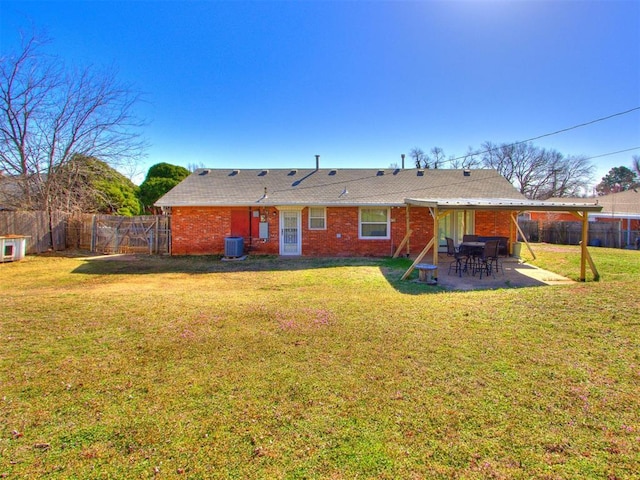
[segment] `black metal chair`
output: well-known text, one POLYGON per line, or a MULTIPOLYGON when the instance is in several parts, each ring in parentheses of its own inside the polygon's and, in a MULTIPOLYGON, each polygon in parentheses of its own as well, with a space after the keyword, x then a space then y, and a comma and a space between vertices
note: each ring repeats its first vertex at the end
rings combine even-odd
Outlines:
POLYGON ((500 241, 498 240, 497 239, 496 244, 495 253, 490 258, 492 265, 492 271, 495 267, 495 272, 502 272, 503 275, 504 273, 503 268, 500 263, 499 259, 500 245, 500 241))
POLYGON ((480 279, 482 279, 483 272, 486 272, 486 276, 493 275, 493 264, 497 257, 498 244, 498 240, 490 240, 485 243, 482 254, 478 257, 474 269, 474 273, 479 270, 480 274, 480 279))
POLYGON ((455 273, 458 273, 461 278, 462 272, 467 270, 467 256, 463 253, 458 250, 455 246, 452 238, 445 237, 447 244, 447 255, 454 258, 454 260, 450 262, 449 270, 449 274, 451 274, 451 269, 455 267, 455 273))

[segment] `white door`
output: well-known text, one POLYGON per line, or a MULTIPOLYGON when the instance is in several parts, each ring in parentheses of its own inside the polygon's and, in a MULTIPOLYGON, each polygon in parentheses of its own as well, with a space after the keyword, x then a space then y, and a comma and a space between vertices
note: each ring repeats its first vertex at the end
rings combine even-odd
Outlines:
POLYGON ((297 210, 280 210, 280 255, 301 255, 301 212, 297 210))

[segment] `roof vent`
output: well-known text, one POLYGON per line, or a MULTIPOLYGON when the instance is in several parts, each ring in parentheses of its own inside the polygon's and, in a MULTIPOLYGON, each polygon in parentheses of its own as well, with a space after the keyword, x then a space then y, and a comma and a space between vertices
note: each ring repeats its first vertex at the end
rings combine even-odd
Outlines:
POLYGON ((424 176, 424 169, 418 169, 417 172, 417 176, 424 176))
POLYGON ((233 169, 229 175, 230 176, 235 176, 239 174, 240 172, 240 170, 235 169, 234 171, 233 169))
POLYGON ((205 169, 203 170, 198 174, 201 176, 202 176, 206 175, 210 173, 210 170, 209 169, 205 169))
POLYGON ((378 176, 383 176, 385 174, 384 170, 378 170, 376 174, 378 176))
POLYGON ((393 174, 394 176, 398 174, 401 170, 402 169, 396 168, 393 172, 393 174))
POLYGON ((328 175, 331 176, 335 176, 337 174, 337 170, 333 169, 329 171, 328 175))
POLYGON ((292 169, 288 174, 288 176, 295 176, 297 174, 297 170, 296 169, 292 169))
POLYGON ((269 172, 269 170, 263 170, 257 175, 260 176, 266 176, 269 172))
POLYGON ((471 171, 467 169, 463 170, 463 176, 467 176, 465 177, 471 176, 471 171))

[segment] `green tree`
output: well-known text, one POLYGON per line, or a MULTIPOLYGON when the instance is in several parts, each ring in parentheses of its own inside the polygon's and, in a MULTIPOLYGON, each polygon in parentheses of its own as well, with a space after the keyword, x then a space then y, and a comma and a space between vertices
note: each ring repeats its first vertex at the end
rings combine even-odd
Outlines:
POLYGON ((627 167, 623 166, 611 168, 608 173, 596 187, 596 190, 599 195, 603 195, 627 190, 634 187, 638 186, 639 182, 638 174, 627 167))
POLYGON ((182 181, 190 174, 189 170, 183 167, 165 163, 161 163, 151 166, 146 177, 139 189, 139 197, 145 209, 150 210, 154 209, 153 205, 158 199, 182 181))
POLYGON ((59 167, 57 171, 59 191, 54 192, 61 206, 67 211, 76 211, 86 213, 102 213, 129 216, 142 214, 142 207, 137 197, 138 188, 126 177, 99 159, 75 154, 72 159, 63 166, 59 167))

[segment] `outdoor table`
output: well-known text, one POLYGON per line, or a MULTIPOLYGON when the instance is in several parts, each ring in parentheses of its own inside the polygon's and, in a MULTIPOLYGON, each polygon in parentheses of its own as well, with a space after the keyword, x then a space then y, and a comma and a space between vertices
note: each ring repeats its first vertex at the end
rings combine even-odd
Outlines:
POLYGON ((479 254, 481 254, 487 242, 475 241, 469 241, 467 242, 462 242, 459 246, 460 251, 466 253, 470 256, 476 256, 479 254))
POLYGON ((482 255, 486 242, 476 241, 468 241, 466 242, 462 242, 459 246, 460 252, 461 252, 467 255, 467 266, 471 266, 471 271, 475 276, 476 264, 476 258, 482 255))

